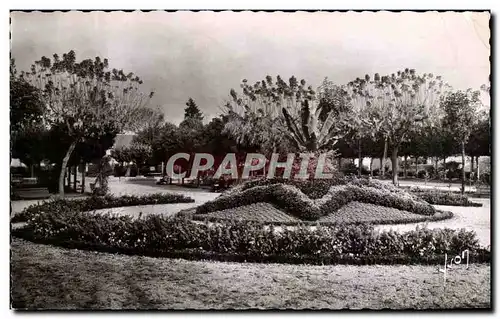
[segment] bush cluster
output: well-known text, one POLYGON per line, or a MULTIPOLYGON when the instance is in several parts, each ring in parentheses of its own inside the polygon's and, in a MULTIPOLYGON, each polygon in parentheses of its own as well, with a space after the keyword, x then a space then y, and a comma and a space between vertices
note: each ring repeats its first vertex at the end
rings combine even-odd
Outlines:
POLYGON ((461 206, 474 207, 480 207, 484 206, 480 203, 473 202, 465 195, 458 193, 451 192, 447 191, 446 192, 434 190, 427 190, 419 188, 411 188, 410 191, 415 195, 421 199, 431 204, 436 205, 461 206))
POLYGON ((78 212, 89 211, 108 208, 130 206, 159 204, 182 203, 189 203, 194 202, 194 199, 178 194, 155 193, 157 194, 141 195, 143 196, 126 195, 117 197, 109 195, 101 197, 94 196, 82 199, 69 200, 61 199, 56 199, 45 202, 41 204, 35 204, 26 208, 21 212, 13 216, 12 222, 23 222, 29 220, 31 216, 41 213, 45 213, 57 211, 63 213, 63 212, 78 211, 78 212))
POLYGON ((228 191, 227 195, 234 193, 239 192, 258 186, 265 186, 277 184, 282 184, 294 186, 299 189, 310 198, 317 199, 322 197, 327 194, 331 186, 344 185, 348 182, 348 178, 337 172, 333 176, 331 179, 312 179, 308 180, 275 178, 269 179, 259 179, 248 181, 228 191))
POLYGON ((210 202, 205 203, 197 207, 196 214, 202 214, 262 202, 272 203, 291 215, 303 220, 313 221, 319 218, 337 210, 350 202, 355 201, 400 209, 422 215, 432 216, 437 211, 429 204, 414 197, 408 193, 393 186, 383 183, 364 180, 355 180, 346 185, 330 186, 327 194, 318 199, 312 199, 295 186, 283 184, 275 184, 245 188, 220 197, 210 202))
POLYGON ((157 215, 149 215, 144 218, 134 219, 128 216, 111 216, 107 214, 89 214, 76 211, 52 211, 45 213, 37 213, 31 216, 26 227, 15 234, 34 241, 59 245, 66 247, 151 256, 197 258, 243 261, 267 261, 291 263, 383 263, 387 264, 408 263, 442 263, 444 253, 457 254, 466 249, 470 250, 471 262, 490 261, 490 252, 479 246, 474 232, 463 230, 439 229, 418 229, 404 233, 390 231, 378 232, 372 226, 362 225, 351 226, 343 225, 331 227, 301 227, 277 229, 255 222, 238 222, 220 223, 198 222, 182 218, 170 218, 157 215))

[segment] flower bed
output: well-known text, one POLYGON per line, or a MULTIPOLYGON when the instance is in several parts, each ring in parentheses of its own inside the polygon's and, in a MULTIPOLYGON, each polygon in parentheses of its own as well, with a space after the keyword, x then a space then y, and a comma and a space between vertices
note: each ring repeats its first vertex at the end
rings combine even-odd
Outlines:
POLYGON ((258 203, 249 205, 241 206, 234 208, 213 212, 206 214, 193 215, 191 218, 195 220, 217 221, 238 220, 253 221, 278 225, 296 225, 302 222, 301 220, 297 219, 276 208, 271 203, 258 203))
POLYGON ((350 202, 355 201, 408 211, 416 214, 430 216, 434 215, 436 211, 431 205, 397 188, 378 184, 374 184, 369 181, 365 184, 359 183, 351 183, 346 185, 330 186, 326 195, 318 199, 312 199, 295 186, 284 184, 272 184, 237 190, 211 201, 198 206, 196 210, 196 214, 203 214, 263 202, 271 203, 289 214, 302 220, 314 221, 339 209, 350 202))
POLYGON ((119 207, 144 205, 182 203, 190 203, 194 202, 194 199, 178 194, 172 194, 158 193, 156 194, 152 194, 140 196, 128 195, 117 197, 112 196, 96 197, 91 197, 83 199, 69 200, 61 199, 57 199, 38 204, 32 205, 28 207, 21 212, 13 216, 12 222, 23 222, 28 220, 35 214, 44 212, 61 211, 89 211, 108 208, 119 207))
POLYGON ((234 208, 202 214, 187 213, 187 210, 179 214, 185 216, 194 220, 216 222, 224 222, 234 220, 255 221, 270 225, 288 226, 307 225, 325 225, 352 224, 399 224, 423 222, 438 221, 451 218, 454 215, 448 211, 438 211, 433 215, 429 216, 416 214, 392 208, 370 204, 357 202, 351 202, 336 211, 330 213, 320 218, 316 221, 305 221, 295 218, 276 208, 271 203, 260 203, 241 206, 234 208))
POLYGON ((436 221, 447 219, 453 216, 452 212, 444 211, 438 211, 433 215, 429 216, 412 213, 394 208, 386 207, 367 203, 355 202, 350 202, 350 203, 342 207, 338 210, 320 218, 318 222, 323 225, 339 223, 348 224, 360 224, 364 223, 379 224, 399 224, 423 222, 436 221))
POLYGON ((468 248, 471 256, 470 262, 482 262, 491 260, 490 252, 479 245, 474 232, 463 230, 441 229, 418 229, 404 233, 390 231, 376 232, 372 226, 362 225, 342 225, 331 227, 298 227, 293 230, 285 229, 278 231, 261 223, 247 222, 232 222, 220 224, 197 222, 183 218, 168 218, 154 215, 134 220, 127 216, 118 217, 109 215, 89 214, 84 212, 55 210, 44 213, 36 213, 31 216, 25 228, 12 233, 34 241, 74 248, 150 256, 173 257, 181 257, 193 259, 207 258, 220 260, 323 264, 348 263, 361 264, 365 263, 392 264, 424 263, 441 264, 445 253, 458 253, 468 248))
POLYGON ((419 188, 410 188, 410 192, 416 196, 430 204, 437 205, 459 206, 474 207, 481 207, 484 206, 480 203, 473 202, 465 195, 458 193, 448 191, 428 190, 423 189, 419 188))

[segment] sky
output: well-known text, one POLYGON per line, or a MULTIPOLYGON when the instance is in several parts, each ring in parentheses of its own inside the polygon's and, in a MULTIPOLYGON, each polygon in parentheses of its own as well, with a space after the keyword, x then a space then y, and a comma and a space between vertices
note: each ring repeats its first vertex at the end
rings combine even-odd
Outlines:
MULTIPOLYGON (((325 77, 337 84, 344 84, 366 74, 390 74, 406 68, 414 68, 419 73, 431 73, 442 76, 454 89, 476 89, 488 82, 490 72, 489 13, 428 12, 424 13, 366 12, 359 13, 301 12, 256 13, 252 12, 185 12, 114 12, 110 13, 54 12, 11 12, 11 56, 15 58, 18 70, 29 70, 30 64, 44 56, 50 57, 55 53, 62 54, 74 49, 78 60, 97 57, 108 58, 110 67, 136 73, 143 79, 145 92, 156 91, 150 105, 162 108, 168 121, 178 123, 182 120, 185 104, 190 97, 194 99, 207 119, 220 113, 220 108, 229 97, 230 88, 238 89, 242 80, 246 79, 251 83, 264 79, 266 75, 287 79, 293 75, 316 88, 325 77)), ((489 96, 483 95, 483 101, 489 105, 489 96)))

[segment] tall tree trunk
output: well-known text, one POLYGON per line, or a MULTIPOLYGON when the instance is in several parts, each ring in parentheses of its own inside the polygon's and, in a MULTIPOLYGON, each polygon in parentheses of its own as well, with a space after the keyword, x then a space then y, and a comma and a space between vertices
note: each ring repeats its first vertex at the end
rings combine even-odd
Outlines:
POLYGON ((393 184, 396 186, 398 186, 398 146, 394 146, 392 153, 391 159, 392 161, 392 176, 393 184))
POLYGON ((382 176, 385 177, 385 161, 387 157, 388 141, 387 137, 386 136, 384 143, 384 149, 382 161, 384 163, 381 163, 382 176))
POLYGON ((471 156, 470 159, 470 180, 472 183, 474 172, 474 156, 471 156))
POLYGON ((370 176, 373 177, 373 162, 374 158, 372 157, 370 157, 370 176))
POLYGON ((419 156, 416 156, 416 175, 418 179, 419 165, 419 156))
POLYGON ((86 169, 86 165, 85 161, 82 165, 82 175, 81 188, 81 192, 82 194, 85 193, 85 181, 86 169))
POLYGON ((465 192, 465 142, 462 141, 461 143, 462 159, 462 182, 461 193, 464 194, 465 192))
POLYGON ((438 158, 436 155, 435 160, 435 174, 438 175, 438 158))
POLYGON ((408 155, 404 155, 404 169, 403 167, 404 173, 404 177, 406 180, 407 176, 407 161, 408 155))
POLYGON ((479 181, 480 174, 479 163, 479 156, 476 156, 476 171, 477 169, 476 177, 476 181, 479 181))
POLYGON ((361 144, 361 139, 358 139, 358 177, 361 177, 362 173, 362 161, 361 144))
POLYGON ((380 160, 379 174, 378 172, 379 176, 383 177, 383 157, 380 157, 379 162, 380 160))
POLYGON ((445 181, 447 177, 446 176, 446 156, 444 156, 443 159, 443 169, 444 175, 444 179, 445 181))
POLYGON ((67 167, 67 184, 68 188, 71 187, 71 167, 67 167))
POLYGON ((67 166, 70 157, 77 144, 76 140, 71 143, 65 155, 62 162, 61 169, 59 177, 59 195, 60 197, 64 197, 64 179, 67 166))
POLYGON ((30 166, 31 173, 29 174, 31 174, 31 178, 32 178, 36 177, 34 175, 34 166, 36 165, 32 164, 30 166))
POLYGON ((73 170, 73 189, 76 194, 77 191, 77 165, 74 165, 73 170))

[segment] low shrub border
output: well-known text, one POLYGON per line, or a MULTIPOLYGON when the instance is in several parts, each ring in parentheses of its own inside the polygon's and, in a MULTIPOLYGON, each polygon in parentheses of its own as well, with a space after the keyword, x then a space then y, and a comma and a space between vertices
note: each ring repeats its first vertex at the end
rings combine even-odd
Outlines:
MULTIPOLYGON (((326 226, 333 226, 341 224, 344 225, 361 225, 365 224, 380 225, 388 225, 386 224, 394 225, 401 224, 420 223, 442 221, 453 217, 453 213, 449 211, 437 211, 435 215, 429 216, 423 216, 420 218, 407 218, 403 220, 399 219, 386 219, 374 220, 369 222, 363 221, 344 222, 340 223, 321 221, 322 222, 314 221, 303 221, 297 222, 293 221, 289 222, 281 221, 263 221, 261 222, 267 225, 286 226, 295 226, 302 225, 313 226, 317 225, 326 226)), ((201 214, 195 214, 190 216, 191 218, 198 221, 217 222, 225 222, 238 219, 221 218, 213 216, 209 216, 201 214)))
POLYGON ((99 209, 132 206, 159 204, 184 203, 190 203, 194 202, 194 199, 179 194, 155 193, 156 194, 142 195, 143 196, 126 195, 118 197, 112 196, 97 197, 93 196, 88 198, 71 200, 63 199, 56 199, 33 205, 26 208, 21 212, 13 216, 11 220, 13 222, 24 222, 30 219, 30 217, 37 213, 55 211, 91 211, 99 209))
POLYGON ((230 222, 221 224, 202 222, 196 222, 183 218, 176 218, 151 215, 134 220, 129 216, 112 216, 108 214, 91 214, 75 211, 52 211, 45 213, 36 213, 28 221, 26 227, 12 232, 17 236, 34 241, 66 247, 158 257, 181 257, 191 259, 209 259, 243 261, 328 264, 340 263, 369 264, 424 263, 441 264, 444 253, 453 254, 469 249, 472 262, 486 262, 490 260, 490 251, 480 247, 474 231, 443 229, 428 229, 424 228, 402 233, 391 231, 378 232, 370 225, 341 225, 312 229, 308 227, 297 227, 293 231, 287 228, 277 231, 271 226, 253 222, 230 222))
POLYGON ((481 203, 477 203, 472 201, 465 195, 457 193, 446 191, 426 190, 418 188, 410 188, 410 192, 419 198, 431 204, 436 205, 458 206, 471 207, 481 207, 484 205, 481 203))

